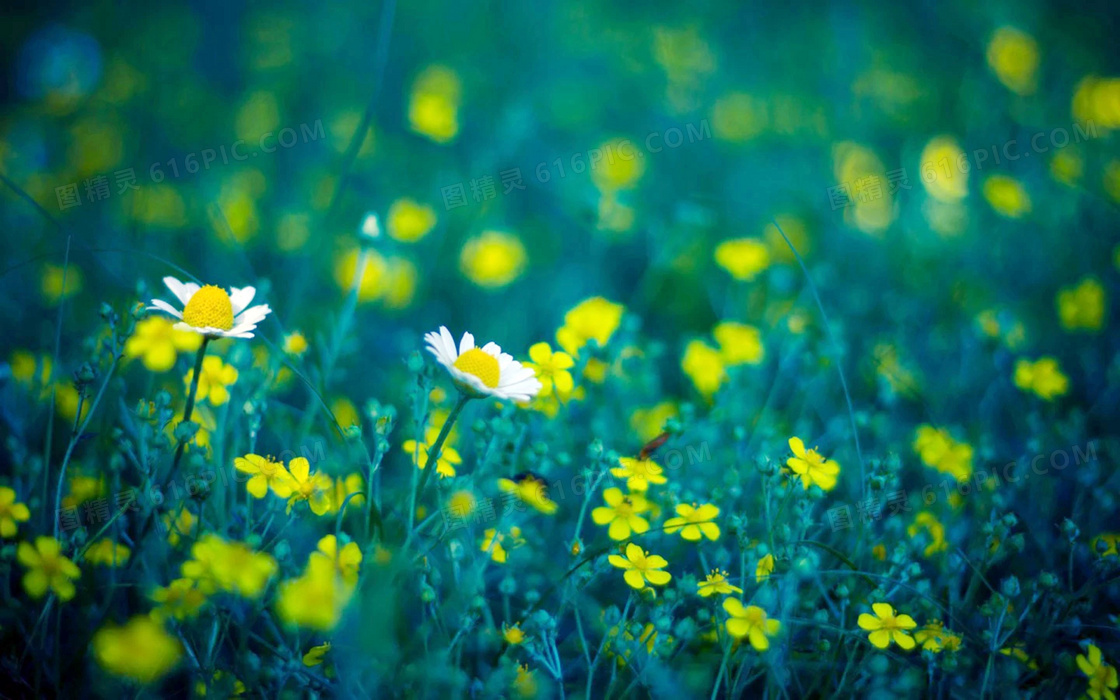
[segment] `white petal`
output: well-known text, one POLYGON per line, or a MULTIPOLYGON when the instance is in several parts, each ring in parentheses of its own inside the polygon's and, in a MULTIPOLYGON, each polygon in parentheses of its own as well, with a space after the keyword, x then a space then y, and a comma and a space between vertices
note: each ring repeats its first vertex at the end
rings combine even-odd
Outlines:
POLYGON ((250 286, 243 288, 231 288, 230 298, 233 312, 235 316, 244 311, 255 295, 255 288, 250 286))
POLYGON ((441 365, 448 366, 454 362, 454 358, 448 354, 447 345, 441 335, 434 332, 430 332, 424 336, 429 350, 441 365))
POLYGON ((468 332, 465 332, 460 342, 458 354, 461 355, 475 347, 474 338, 472 334, 468 332))
POLYGON ((168 288, 179 300, 185 306, 189 301, 194 292, 189 289, 187 285, 181 282, 175 277, 168 276, 163 278, 163 282, 168 288))
POLYGON ((184 322, 180 322, 173 325, 173 328, 176 330, 194 332, 202 334, 206 334, 206 329, 198 328, 184 322))
POLYGON ((484 393, 493 393, 493 390, 485 385, 480 378, 472 374, 467 373, 460 370, 451 365, 446 365, 448 371, 457 382, 466 384, 477 391, 484 393))
POLYGON ((452 364, 458 357, 458 352, 453 337, 450 332, 445 326, 440 326, 440 334, 441 340, 444 346, 444 354, 452 364))
POLYGON ((158 299, 153 299, 151 304, 147 309, 154 309, 166 312, 177 318, 182 318, 182 313, 166 302, 158 299))
POLYGON ((495 342, 490 342, 481 348, 482 351, 498 359, 501 357, 502 353, 500 348, 495 342))
POLYGON ((257 323, 263 320, 271 311, 270 307, 266 304, 262 304, 246 309, 239 313, 235 312, 234 325, 248 322, 257 323))

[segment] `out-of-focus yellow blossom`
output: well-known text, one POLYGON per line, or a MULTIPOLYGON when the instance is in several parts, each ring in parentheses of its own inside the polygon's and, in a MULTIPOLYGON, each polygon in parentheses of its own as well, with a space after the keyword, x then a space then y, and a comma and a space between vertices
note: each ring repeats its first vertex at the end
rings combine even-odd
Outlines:
POLYGON ((394 202, 388 211, 387 224, 388 234, 396 240, 409 243, 418 241, 425 237, 437 223, 437 217, 434 209, 428 206, 407 198, 403 198, 394 202))
POLYGON ((1112 160, 1104 167, 1103 181, 1104 189, 1114 201, 1120 202, 1120 160, 1112 160))
POLYGON ((77 266, 72 263, 65 267, 49 264, 44 266, 41 281, 41 291, 46 302, 51 305, 56 305, 62 300, 68 298, 81 291, 83 286, 83 274, 77 266))
POLYGON ((67 423, 71 424, 84 419, 90 408, 90 400, 82 400, 78 391, 74 385, 68 382, 58 382, 55 386, 55 402, 58 415, 67 423), (81 417, 78 416, 79 405, 81 409, 81 417))
POLYGON ((1038 663, 1031 659, 1024 649, 1023 643, 1019 642, 1007 647, 1002 648, 999 650, 1001 654, 1015 659, 1024 664, 1031 670, 1038 670, 1038 663))
POLYGON ((959 481, 968 481, 972 475, 972 465, 973 449, 968 443, 955 440, 945 428, 936 428, 926 423, 918 427, 912 447, 925 465, 952 476, 959 481))
POLYGON ((698 339, 689 341, 681 360, 681 369, 691 380, 698 392, 709 400, 729 378, 720 352, 698 339))
POLYGON ((161 623, 146 615, 133 616, 122 628, 111 625, 103 627, 94 635, 91 644, 95 657, 102 668, 111 673, 142 683, 151 683, 165 675, 177 665, 182 655, 182 646, 178 639, 166 631, 161 623))
POLYGON ((1071 331, 1079 330, 1098 331, 1103 327, 1106 301, 1106 294, 1103 286, 1095 277, 1085 277, 1076 286, 1064 288, 1059 291, 1056 300, 1060 322, 1064 329, 1071 331))
POLYGON ((634 430, 641 441, 647 442, 661 434, 666 422, 679 414, 679 410, 674 402, 666 401, 647 408, 641 409, 635 409, 631 415, 629 423, 632 430, 634 430))
POLYGON ((834 172, 838 187, 848 187, 850 206, 844 206, 844 218, 846 223, 871 236, 881 237, 893 222, 896 215, 894 204, 894 195, 891 194, 886 169, 877 155, 867 147, 853 142, 840 142, 833 147, 834 172))
MULTIPOLYGON (((614 652, 615 642, 619 636, 619 626, 615 625, 607 631, 606 638, 603 648, 604 655, 616 658, 618 668, 624 668, 631 656, 632 650, 644 646, 648 655, 655 655, 658 641, 658 632, 652 623, 645 624, 636 640, 628 625, 622 630, 622 639, 631 644, 622 650, 619 655, 614 652)), ((667 646, 672 643, 673 638, 668 636, 664 638, 664 642, 667 646)), ((651 593, 653 588, 645 588, 643 593, 651 593)))
POLYGON ((337 625, 355 589, 343 579, 335 565, 326 557, 312 556, 305 571, 299 578, 283 581, 278 588, 276 608, 280 618, 287 624, 327 632, 337 625))
POLYGON ((892 606, 886 603, 875 603, 872 607, 874 615, 866 613, 861 614, 858 619, 858 624, 861 629, 870 632, 869 640, 874 647, 884 649, 890 645, 892 641, 904 650, 914 649, 916 643, 907 630, 914 629, 917 625, 911 617, 905 614, 897 615, 892 606))
POLYGON ((106 483, 104 474, 96 476, 80 473, 75 473, 69 478, 67 495, 62 499, 62 507, 67 508, 73 508, 93 499, 103 497, 106 493, 106 483))
POLYGON ((769 553, 762 557, 756 567, 756 582, 761 583, 769 579, 774 570, 774 558, 772 554, 769 553))
POLYGON ((565 352, 574 357, 586 345, 593 340, 601 347, 605 347, 619 326, 626 307, 601 297, 591 297, 581 302, 565 313, 563 326, 556 333, 557 342, 565 352))
POLYGON ((260 597, 271 578, 277 572, 277 563, 271 555, 261 552, 255 552, 247 545, 241 542, 230 542, 213 533, 206 533, 191 548, 192 559, 183 563, 181 567, 182 576, 196 581, 198 588, 208 595, 221 590, 247 598, 254 599, 260 597))
POLYGON ((493 528, 485 530, 479 551, 488 552, 493 561, 500 564, 506 563, 509 551, 523 545, 524 541, 521 536, 521 528, 514 526, 509 529, 508 533, 502 533, 493 528))
POLYGON ((413 83, 410 99, 408 116, 411 129, 437 143, 443 144, 453 141, 459 130, 458 116, 462 95, 462 87, 458 75, 449 68, 439 65, 431 65, 421 72, 413 83))
POLYGON ((18 502, 16 493, 13 489, 6 487, 0 487, 0 537, 11 540, 17 533, 18 523, 27 521, 30 517, 30 511, 26 504, 18 502))
POLYGON ((611 474, 618 478, 627 480, 626 484, 629 491, 642 492, 647 491, 650 484, 665 484, 667 480, 663 473, 663 468, 651 459, 641 459, 626 457, 619 457, 620 466, 611 469, 611 474))
POLYGON ((291 496, 293 486, 290 475, 281 463, 270 458, 254 454, 248 454, 243 457, 234 458, 234 465, 237 471, 253 475, 246 483, 246 489, 254 498, 263 499, 271 488, 276 495, 282 498, 287 498, 291 496))
POLYGON ((311 238, 311 220, 309 214, 302 212, 286 212, 281 215, 276 227, 276 243, 278 248, 285 252, 295 252, 304 247, 311 238))
POLYGON ((274 133, 280 129, 281 125, 280 109, 275 94, 266 90, 255 90, 245 95, 235 113, 234 128, 237 138, 247 141, 260 141, 263 134, 274 133))
POLYGON ((765 353, 759 329, 753 326, 729 321, 724 321, 715 326, 712 333, 719 347, 720 360, 727 366, 734 366, 742 364, 757 365, 763 361, 765 353))
POLYGON ((962 643, 961 637, 944 628, 942 622, 938 620, 932 620, 914 633, 915 640, 923 649, 935 653, 939 653, 946 650, 952 652, 958 650, 962 643))
POLYGON ((1084 174, 1084 160, 1079 151, 1072 147, 1067 147, 1056 151, 1050 161, 1050 172, 1053 179, 1068 186, 1076 186, 1081 180, 1084 174))
MULTIPOLYGON (((311 473, 309 461, 303 457, 297 457, 290 461, 287 468, 291 479, 289 483, 291 490, 288 499, 287 512, 290 513, 295 504, 305 500, 309 505, 311 511, 316 515, 324 515, 330 508, 331 495, 334 484, 329 476, 321 472, 311 473)), ((272 484, 275 491, 276 482, 272 484)))
POLYGON ((308 343, 306 337, 300 332, 296 331, 285 335, 283 343, 283 351, 290 356, 299 357, 303 355, 308 348, 308 343))
POLYGON ((450 517, 460 519, 465 519, 470 517, 475 511, 477 501, 473 493, 467 490, 461 490, 453 493, 448 497, 447 506, 450 517))
POLYGON ((181 620, 194 618, 207 601, 207 595, 199 589, 195 580, 188 578, 180 578, 172 581, 165 587, 157 587, 151 594, 151 599, 160 606, 153 611, 153 615, 160 616, 165 615, 181 620))
MULTIPOLYGON (((209 355, 204 358, 198 384, 196 401, 208 400, 213 406, 221 406, 229 400, 230 394, 227 387, 232 385, 238 380, 238 370, 231 365, 225 364, 219 356, 209 355)), ((192 367, 186 374, 184 381, 188 391, 193 379, 194 371, 192 367)))
POLYGON ((1008 312, 995 309, 986 309, 978 314, 976 318, 977 323, 983 333, 987 336, 1001 340, 1008 349, 1015 350, 1022 347, 1026 341, 1026 331, 1022 322, 1010 316, 1008 312))
POLYGON ((147 370, 154 372, 164 372, 174 367, 179 352, 196 352, 202 341, 202 336, 197 333, 175 330, 172 321, 168 317, 152 315, 138 322, 133 333, 125 343, 124 353, 127 358, 134 359, 139 357, 147 370))
POLYGON ((1023 391, 1035 394, 1044 400, 1050 401, 1067 393, 1069 384, 1068 379, 1062 372, 1056 359, 1045 355, 1033 363, 1025 358, 1020 358, 1016 363, 1013 377, 1015 385, 1023 391))
POLYGON ((907 529, 907 535, 913 538, 924 532, 928 539, 928 543, 923 552, 924 556, 929 557, 948 550, 948 544, 945 538, 945 528, 933 513, 924 511, 917 514, 913 522, 907 529))
POLYGON ((496 289, 506 286, 521 276, 527 264, 527 253, 520 239, 512 234, 491 230, 469 239, 465 242, 460 255, 460 269, 465 276, 475 284, 483 288, 496 289))
MULTIPOLYGON (((327 123, 326 128, 327 141, 337 153, 345 153, 363 122, 363 113, 358 109, 345 109, 332 116, 327 123)), ((374 126, 372 123, 367 126, 356 156, 356 160, 364 160, 369 158, 375 153, 376 139, 374 126)), ((329 191, 324 197, 328 200, 333 197, 335 181, 327 176, 318 184, 329 191)))
POLYGON ((194 685, 195 694, 201 697, 207 697, 212 690, 217 697, 227 698, 232 697, 242 697, 246 690, 244 683, 232 675, 228 675, 220 669, 213 673, 209 685, 202 680, 198 680, 194 685))
POLYGON ((917 375, 900 361, 898 350, 892 343, 879 343, 873 348, 872 353, 876 368, 876 372, 895 394, 903 396, 913 396, 918 393, 919 385, 917 375))
POLYGON ((365 504, 364 487, 364 480, 362 474, 354 472, 344 477, 340 476, 334 479, 334 487, 329 495, 327 515, 336 515, 344 502, 348 507, 361 507, 365 504))
POLYGON ((1120 129, 1120 77, 1110 77, 1104 78, 1090 74, 1080 81, 1076 87, 1072 102, 1073 117, 1088 130, 1098 127, 1106 129, 1120 129))
POLYGON ((985 180, 983 187, 983 195, 995 212, 1006 218, 1018 219, 1031 211, 1031 200, 1026 191, 1018 181, 1013 178, 1002 175, 993 175, 985 180))
POLYGON ((792 263, 796 261, 796 257, 782 236, 782 232, 799 254, 804 258, 811 252, 811 243, 806 223, 801 217, 785 214, 778 214, 775 218, 782 231, 773 222, 767 223, 764 228, 763 237, 769 249, 772 260, 785 263, 792 263))
POLYGON ((598 148, 600 152, 608 155, 591 170, 592 180, 600 192, 607 193, 632 189, 637 186, 645 171, 645 162, 636 145, 627 139, 616 138, 600 144, 598 148))
POLYGON ((639 514, 649 510, 649 504, 641 494, 631 494, 624 496, 619 488, 612 487, 604 490, 602 496, 607 505, 594 508, 592 512, 592 520, 598 525, 609 525, 608 534, 610 538, 617 541, 629 538, 632 532, 641 534, 649 530, 649 522, 639 514))
POLYGON ((887 556, 886 547, 881 543, 874 546, 872 550, 872 555, 876 560, 881 561, 885 561, 887 556))
POLYGON ((716 100, 712 108, 712 130, 716 138, 734 143, 745 143, 762 133, 768 127, 768 106, 765 100, 746 93, 733 91, 723 95, 716 100))
POLYGON ((1013 27, 1005 26, 994 31, 989 42, 986 55, 988 64, 999 80, 1010 90, 1020 95, 1029 95, 1034 93, 1037 86, 1036 75, 1039 64, 1039 48, 1033 37, 1013 27))
POLYGON ((12 353, 9 363, 12 379, 18 384, 28 389, 38 389, 40 400, 49 398, 49 388, 52 376, 52 358, 47 355, 36 356, 31 352, 23 350, 17 350, 12 353))
POLYGON ((631 230, 634 224, 636 216, 634 208, 619 201, 617 193, 609 190, 600 196, 597 212, 598 217, 596 226, 598 230, 621 234, 631 230))
POLYGON ((76 590, 73 581, 79 578, 81 574, 80 569, 68 558, 61 553, 61 545, 58 540, 51 537, 40 536, 35 539, 34 544, 26 541, 20 542, 17 551, 17 558, 26 570, 23 580, 23 586, 28 595, 35 599, 41 598, 50 590, 57 596, 60 602, 66 602, 74 597, 76 590))
POLYGON ((325 655, 329 652, 332 646, 330 642, 312 647, 302 656, 302 662, 305 666, 312 667, 321 664, 324 660, 325 655))
POLYGON ((522 644, 526 637, 525 633, 520 629, 519 625, 515 624, 511 626, 506 626, 503 622, 502 631, 502 636, 507 644, 516 646, 522 644))
POLYGON ((189 536, 192 532, 197 519, 190 511, 185 504, 180 509, 178 515, 173 518, 170 513, 160 516, 164 526, 168 531, 168 541, 173 547, 178 546, 183 536, 189 536))
POLYGON ((340 289, 348 293, 353 288, 356 274, 361 270, 361 281, 358 290, 358 300, 363 303, 382 299, 386 293, 389 264, 383 256, 369 248, 361 249, 353 247, 341 252, 335 259, 333 271, 335 281, 340 289))
MULTIPOLYGON (((438 437, 439 430, 433 426, 428 428, 425 432, 425 441, 421 443, 415 440, 407 440, 402 443, 402 449, 407 453, 412 456, 417 468, 423 470, 428 462, 430 449, 438 437)), ((456 449, 449 444, 451 440, 447 439, 441 449, 436 465, 436 473, 442 478, 456 477, 456 465, 461 464, 462 458, 456 449)))
POLYGON ((719 508, 712 504, 693 505, 685 504, 678 504, 675 508, 678 517, 671 518, 665 521, 664 525, 666 534, 673 534, 679 531, 683 539, 691 541, 699 541, 703 536, 713 541, 718 540, 720 533, 718 525, 713 521, 719 514, 719 508))
POLYGON ((262 171, 250 168, 233 174, 222 183, 218 198, 218 203, 233 240, 229 241, 229 236, 225 237, 225 241, 230 244, 244 244, 256 236, 260 228, 261 216, 258 203, 267 191, 267 181, 262 171))
POLYGON ((726 623, 726 628, 729 634, 739 640, 746 638, 754 649, 758 651, 766 651, 769 647, 771 638, 780 633, 781 624, 778 620, 768 619, 767 613, 761 608, 756 606, 744 606, 740 600, 728 597, 724 599, 723 605, 724 609, 730 616, 726 623))
POLYGON ((336 570, 346 584, 352 586, 356 585, 363 556, 358 544, 352 541, 339 548, 336 536, 332 534, 321 538, 317 545, 317 551, 311 554, 311 558, 324 557, 336 570))
POLYGON ((751 281, 761 272, 768 268, 770 264, 770 252, 766 244, 757 238, 741 238, 722 241, 714 250, 714 259, 717 264, 724 269, 734 278, 741 281, 751 281))
POLYGON ((574 365, 574 361, 567 353, 560 351, 553 351, 547 342, 539 342, 530 347, 529 354, 532 361, 524 365, 534 370, 542 385, 539 396, 546 397, 552 394, 554 390, 562 398, 572 392, 574 384, 571 374, 568 370, 574 365))
POLYGON ((361 418, 357 409, 349 399, 343 396, 340 396, 333 399, 330 404, 331 412, 338 423, 344 429, 354 425, 361 425, 361 418))
POLYGON ((742 593, 742 589, 730 584, 727 572, 714 569, 706 576, 704 581, 698 582, 698 594, 702 597, 710 597, 717 594, 724 595, 728 595, 734 593, 742 593))
POLYGON ((539 689, 534 671, 529 670, 527 663, 517 666, 516 675, 512 683, 512 688, 517 697, 528 699, 529 698, 537 698, 539 689))
POLYGON ((666 99, 674 111, 682 113, 699 108, 706 77, 716 70, 717 63, 715 55, 709 44, 695 26, 681 27, 668 27, 658 26, 654 28, 653 57, 664 70, 667 78, 666 99))
POLYGON ((1090 544, 1090 550, 1101 557, 1116 556, 1120 556, 1120 552, 1118 552, 1118 544, 1120 544, 1120 533, 1102 533, 1093 539, 1090 544), (1097 547, 1102 542, 1108 546, 1102 551, 1097 547))
POLYGON ((651 555, 635 543, 629 543, 626 548, 626 558, 616 554, 611 554, 608 558, 609 563, 617 568, 624 569, 624 581, 634 589, 644 588, 647 582, 652 585, 666 585, 671 579, 671 573, 662 570, 668 563, 663 557, 656 555, 651 555))
POLYGON ((969 173, 960 166, 967 157, 954 138, 947 136, 938 136, 928 142, 922 152, 919 160, 922 184, 929 195, 940 202, 957 202, 967 197, 969 173))
POLYGON ((132 202, 131 211, 136 220, 148 226, 169 229, 179 228, 187 225, 188 221, 186 205, 177 188, 169 184, 147 184, 131 194, 132 202))
POLYGON ((127 546, 115 542, 107 538, 103 538, 87 546, 84 559, 92 564, 116 567, 122 566, 128 562, 131 552, 127 546))
POLYGON ((1079 669, 1088 679, 1087 695, 1094 700, 1115 700, 1116 696, 1114 691, 1118 686, 1118 676, 1116 668, 1106 663, 1103 658, 1100 648, 1090 643, 1087 648, 1087 654, 1079 654, 1076 658, 1076 662, 1079 669))
POLYGON ((539 512, 549 515, 555 514, 560 506, 549 498, 545 482, 531 475, 526 475, 516 480, 503 478, 498 479, 498 486, 501 491, 515 495, 518 500, 529 505, 539 512))
POLYGON ((804 489, 808 490, 809 486, 816 485, 826 492, 835 488, 840 470, 839 464, 833 460, 827 460, 814 449, 806 449, 802 440, 796 436, 789 439, 788 444, 794 456, 788 459, 786 464, 795 475, 800 479, 804 489))

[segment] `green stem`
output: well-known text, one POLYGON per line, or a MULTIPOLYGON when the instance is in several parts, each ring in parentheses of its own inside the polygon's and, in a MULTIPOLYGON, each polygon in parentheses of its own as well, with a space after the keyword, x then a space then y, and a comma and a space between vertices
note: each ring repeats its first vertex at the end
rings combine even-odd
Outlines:
MULTIPOLYGON (((184 412, 184 416, 180 424, 190 422, 193 412, 204 358, 210 338, 205 335, 196 356, 191 384, 184 412)), ((188 440, 181 440, 178 444, 169 477, 176 473, 188 440)))
POLYGON ((429 448, 427 459, 423 468, 420 480, 411 500, 411 507, 409 516, 410 534, 415 520, 416 506, 423 494, 426 486, 437 463, 445 442, 462 409, 471 397, 464 393, 460 393, 459 399, 446 419, 434 444, 429 448))

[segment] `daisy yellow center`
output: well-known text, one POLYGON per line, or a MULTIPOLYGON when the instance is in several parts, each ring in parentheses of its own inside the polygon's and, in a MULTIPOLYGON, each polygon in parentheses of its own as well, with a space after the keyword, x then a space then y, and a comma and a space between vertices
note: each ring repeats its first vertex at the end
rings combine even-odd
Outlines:
POLYGON ((229 330, 233 328, 234 317, 231 300, 226 291, 216 286, 208 285, 203 287, 191 297, 183 312, 183 321, 189 325, 198 328, 214 328, 224 330, 229 330))
POLYGON ((477 377, 487 388, 497 388, 500 377, 500 371, 497 359, 491 355, 477 348, 473 348, 461 354, 455 362, 454 367, 459 370, 477 377))

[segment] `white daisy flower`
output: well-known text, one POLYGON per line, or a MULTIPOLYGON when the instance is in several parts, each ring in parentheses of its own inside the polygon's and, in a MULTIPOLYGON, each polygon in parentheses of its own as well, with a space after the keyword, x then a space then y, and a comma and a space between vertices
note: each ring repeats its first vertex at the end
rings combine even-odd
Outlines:
POLYGON ((493 342, 488 343, 480 349, 476 347, 472 333, 465 333, 457 348, 454 339, 446 327, 441 326, 438 332, 426 333, 425 338, 429 350, 448 371, 456 385, 474 397, 489 396, 521 402, 527 402, 540 391, 542 385, 532 369, 525 367, 493 342))
POLYGON ((191 331, 213 338, 223 337, 252 338, 254 329, 271 311, 267 303, 247 308, 256 293, 254 287, 231 288, 229 293, 219 287, 211 285, 201 286, 194 283, 184 283, 169 275, 162 280, 183 306, 181 312, 165 301, 154 299, 148 308, 166 312, 181 320, 173 326, 176 330, 191 331))

